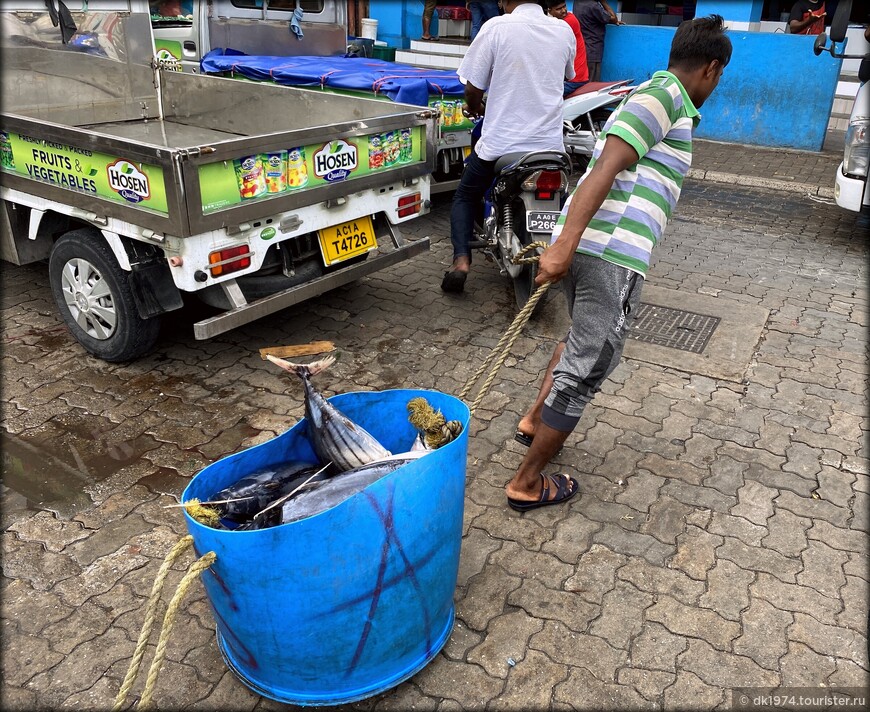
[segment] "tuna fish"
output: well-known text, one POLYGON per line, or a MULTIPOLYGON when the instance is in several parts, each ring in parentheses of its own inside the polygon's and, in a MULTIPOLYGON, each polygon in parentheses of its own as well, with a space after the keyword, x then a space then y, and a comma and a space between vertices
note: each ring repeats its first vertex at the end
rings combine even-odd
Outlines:
POLYGON ((308 488, 283 504, 280 523, 284 524, 297 521, 318 514, 339 504, 364 489, 371 484, 401 467, 427 454, 427 450, 418 450, 388 457, 383 460, 367 464, 344 473, 340 476, 314 483, 308 488))
POLYGON ((324 463, 332 463, 342 473, 386 458, 392 455, 371 434, 348 418, 332 405, 312 386, 310 379, 330 366, 336 361, 331 355, 310 364, 295 364, 268 354, 268 360, 302 379, 305 395, 305 413, 309 422, 308 431, 315 451, 324 463))
POLYGON ((210 501, 221 502, 217 505, 222 516, 233 521, 243 521, 252 517, 273 502, 291 491, 309 478, 319 469, 319 465, 309 462, 289 461, 257 470, 247 475, 228 487, 221 490, 210 497, 210 501))

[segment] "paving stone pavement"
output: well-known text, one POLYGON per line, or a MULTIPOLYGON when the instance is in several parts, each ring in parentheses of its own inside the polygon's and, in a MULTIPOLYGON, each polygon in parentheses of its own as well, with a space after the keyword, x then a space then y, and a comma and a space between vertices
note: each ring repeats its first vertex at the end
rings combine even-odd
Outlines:
MULTIPOLYGON (((867 630, 870 471, 867 434, 868 222, 830 205, 790 194, 689 180, 676 216, 656 253, 649 283, 684 293, 688 309, 695 293, 767 308, 771 314, 742 383, 720 381, 674 368, 626 360, 615 371, 554 463, 580 477, 581 494, 567 505, 518 514, 506 508, 502 489, 524 452, 511 436, 566 321, 559 295, 524 332, 471 425, 461 563, 455 596, 457 623, 444 649, 417 676, 387 692, 338 710, 729 709, 733 687, 870 687, 867 630)), ((110 709, 132 656, 150 588, 164 555, 186 530, 178 510, 167 508, 201 467, 228 453, 272 438, 303 416, 301 393, 256 354, 259 347, 334 340, 344 356, 319 383, 326 393, 417 386, 456 394, 513 320, 512 291, 491 264, 477 258, 464 297, 443 295, 437 286, 449 259, 449 204, 443 198, 407 232, 433 236, 431 253, 205 343, 192 340, 193 306, 167 323, 158 351, 135 364, 111 365, 85 356, 56 317, 43 265, 2 268, 3 533, 1 709, 110 709)), ((213 618, 199 583, 183 603, 154 699, 159 709, 266 711, 290 708, 252 693, 227 670, 215 643, 213 618)), ((182 577, 179 563, 168 576, 170 590, 182 577)))
POLYGON ((762 187, 785 192, 793 192, 832 200, 836 170, 842 160, 844 143, 842 132, 830 132, 823 151, 818 152, 779 148, 769 148, 696 139, 693 143, 693 160, 689 175, 693 179, 740 185, 746 187, 762 187))

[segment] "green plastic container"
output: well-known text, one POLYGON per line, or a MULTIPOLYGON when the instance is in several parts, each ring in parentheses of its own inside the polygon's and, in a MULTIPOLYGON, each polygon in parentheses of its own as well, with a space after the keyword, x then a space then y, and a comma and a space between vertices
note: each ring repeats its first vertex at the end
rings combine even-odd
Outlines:
POLYGON ((391 62, 395 60, 396 49, 392 47, 375 45, 373 48, 372 58, 378 59, 391 62))

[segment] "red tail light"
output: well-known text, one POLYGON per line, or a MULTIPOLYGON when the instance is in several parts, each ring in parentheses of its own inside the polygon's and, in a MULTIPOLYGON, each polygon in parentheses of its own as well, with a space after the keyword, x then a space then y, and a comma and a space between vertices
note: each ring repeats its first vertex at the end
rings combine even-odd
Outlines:
POLYGON ((559 171, 541 171, 536 182, 536 190, 541 191, 549 191, 554 192, 559 190, 562 184, 562 173, 559 171))
POLYGON ((400 218, 410 216, 420 212, 422 202, 420 193, 415 193, 415 194, 399 198, 398 203, 398 215, 400 218))
POLYGON ((536 199, 543 200, 551 200, 556 192, 561 189, 563 177, 561 172, 557 171, 541 171, 538 176, 535 186, 535 191, 536 199))
POLYGON ((210 270, 212 277, 215 277, 248 268, 251 264, 250 251, 248 245, 241 245, 236 247, 228 248, 210 253, 209 258, 210 270))

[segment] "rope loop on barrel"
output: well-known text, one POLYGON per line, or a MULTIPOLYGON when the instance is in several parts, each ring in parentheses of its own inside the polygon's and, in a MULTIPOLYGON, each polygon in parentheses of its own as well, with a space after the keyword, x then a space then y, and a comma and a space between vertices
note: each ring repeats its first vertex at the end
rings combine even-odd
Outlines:
MULTIPOLYGON (((165 557, 156 577, 147 603, 145 618, 129 668, 117 696, 112 711, 117 712, 123 707, 130 692, 136 681, 145 650, 157 617, 157 610, 165 581, 172 566, 178 558, 193 545, 193 536, 186 535, 177 542, 165 557)), ((137 708, 145 710, 150 707, 160 668, 165 656, 165 649, 178 607, 190 586, 216 559, 215 552, 209 552, 189 565, 187 572, 178 585, 165 615, 158 641, 157 650, 151 665, 145 687, 137 708)))
MULTIPOLYGON (((470 393, 474 385, 486 370, 492 364, 491 370, 470 407, 472 416, 488 392, 499 370, 504 363, 514 343, 518 337, 538 302, 545 294, 552 283, 548 281, 539 286, 526 302, 496 346, 468 382, 458 397, 464 400, 470 393)), ((536 254, 529 257, 524 256, 538 249, 545 249, 549 246, 547 242, 537 241, 527 245, 516 255, 511 260, 516 264, 534 264, 539 261, 540 255, 536 254)))
POLYGON ((166 648, 175 617, 183 599, 190 587, 203 571, 213 564, 217 557, 215 552, 208 552, 193 563, 179 584, 166 612, 158 641, 157 647, 137 710, 148 710, 152 708, 152 700, 158 677, 165 656, 166 648))

